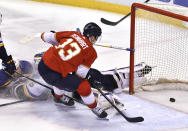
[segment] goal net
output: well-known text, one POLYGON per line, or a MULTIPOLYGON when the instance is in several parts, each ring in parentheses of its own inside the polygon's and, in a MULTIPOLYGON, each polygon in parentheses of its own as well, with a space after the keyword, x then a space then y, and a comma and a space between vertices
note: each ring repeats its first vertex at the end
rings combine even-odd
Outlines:
POLYGON ((146 82, 141 85, 136 85, 143 88, 151 90, 167 88, 167 82, 172 88, 177 88, 182 84, 185 86, 182 88, 188 88, 188 24, 188 8, 172 5, 149 4, 145 4, 133 3, 131 10, 131 37, 130 48, 135 50, 134 52, 130 52, 130 88, 129 90, 130 94, 134 93, 134 64, 141 63, 139 62, 144 62, 148 65, 152 67, 152 71, 144 76, 147 79, 146 82))

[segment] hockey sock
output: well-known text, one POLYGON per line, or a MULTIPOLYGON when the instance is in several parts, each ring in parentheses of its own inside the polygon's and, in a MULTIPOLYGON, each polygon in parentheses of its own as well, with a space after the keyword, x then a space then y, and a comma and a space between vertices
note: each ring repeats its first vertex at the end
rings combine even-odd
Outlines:
POLYGON ((95 108, 97 105, 95 98, 90 86, 89 82, 87 80, 83 80, 79 86, 77 90, 77 91, 80 95, 84 103, 90 108, 95 108))

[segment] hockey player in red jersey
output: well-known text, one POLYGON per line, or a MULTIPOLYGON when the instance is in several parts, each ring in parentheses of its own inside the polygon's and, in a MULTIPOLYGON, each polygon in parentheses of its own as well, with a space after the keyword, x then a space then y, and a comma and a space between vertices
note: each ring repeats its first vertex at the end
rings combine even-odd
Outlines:
POLYGON ((55 32, 48 32, 42 33, 41 37, 43 41, 54 45, 51 47, 43 54, 42 59, 39 63, 38 70, 43 79, 49 84, 53 86, 54 96, 54 102, 59 103, 70 106, 74 105, 73 99, 69 98, 64 95, 64 91, 73 92, 77 92, 81 97, 83 101, 98 117, 103 118, 107 116, 107 114, 102 108, 97 105, 95 98, 91 89, 91 85, 90 81, 94 80, 101 82, 104 86, 105 90, 113 91, 114 89, 118 88, 118 84, 123 84, 122 77, 128 84, 128 78, 125 78, 125 75, 121 77, 122 73, 117 73, 114 75, 104 75, 99 71, 95 69, 91 68, 91 66, 97 57, 97 54, 93 46, 99 37, 101 36, 102 32, 101 28, 96 24, 91 22, 91 23, 86 24, 84 28, 83 35, 81 33, 73 31, 66 31, 54 33, 55 32))
POLYGON ((88 72, 91 66, 97 57, 97 53, 93 47, 93 45, 97 40, 101 36, 102 32, 101 28, 95 23, 92 22, 85 25, 83 35, 77 32, 73 31, 66 31, 54 33, 51 32, 47 33, 42 33, 41 37, 43 41, 54 45, 48 49, 44 54, 41 61, 39 62, 38 69, 39 73, 46 82, 54 87, 54 98, 56 102, 60 102, 66 105, 73 106, 75 102, 71 99, 63 95, 63 90, 70 92, 77 91, 81 97, 83 101, 98 117, 103 118, 107 117, 107 113, 98 106, 92 91, 90 84, 87 79, 88 72))

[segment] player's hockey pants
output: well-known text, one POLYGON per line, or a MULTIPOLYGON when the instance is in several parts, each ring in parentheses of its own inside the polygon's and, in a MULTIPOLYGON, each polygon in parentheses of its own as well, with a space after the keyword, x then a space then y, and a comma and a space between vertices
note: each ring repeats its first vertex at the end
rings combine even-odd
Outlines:
POLYGON ((82 80, 81 78, 77 77, 77 76, 72 74, 68 74, 66 77, 62 77, 61 73, 56 72, 52 70, 44 64, 43 60, 42 59, 39 63, 38 68, 39 73, 46 83, 50 84, 51 85, 64 90, 67 91, 71 92, 76 91, 80 84, 82 80))

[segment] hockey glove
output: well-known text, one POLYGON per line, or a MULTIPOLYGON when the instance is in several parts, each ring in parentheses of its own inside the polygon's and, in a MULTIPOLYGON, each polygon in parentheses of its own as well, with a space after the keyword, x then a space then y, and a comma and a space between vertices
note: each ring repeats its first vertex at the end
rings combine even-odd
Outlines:
POLYGON ((101 82, 96 80, 92 77, 93 76, 88 73, 85 79, 89 82, 92 88, 96 88, 97 85, 97 87, 102 89, 103 87, 101 82))
POLYGON ((13 75, 16 69, 16 67, 11 55, 9 55, 6 59, 1 62, 3 62, 4 70, 10 74, 12 75, 12 73, 13 75))

